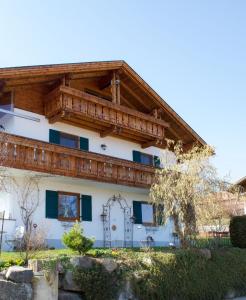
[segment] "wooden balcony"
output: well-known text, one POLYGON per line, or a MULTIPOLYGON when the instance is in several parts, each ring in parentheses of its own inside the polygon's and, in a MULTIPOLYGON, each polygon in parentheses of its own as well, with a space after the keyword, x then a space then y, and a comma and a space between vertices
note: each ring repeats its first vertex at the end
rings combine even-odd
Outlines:
POLYGON ((6 167, 28 170, 51 174, 92 180, 104 182, 144 188, 149 188, 154 179, 154 175, 155 171, 154 167, 143 165, 130 161, 90 152, 69 148, 19 136, 8 134, 1 134, 0 148, 1 154, 1 164, 6 167))
POLYGON ((61 85, 48 94, 45 101, 45 115, 49 120, 50 123, 61 121, 74 125, 98 131, 103 138, 107 135, 119 136, 122 138, 134 141, 140 143, 143 147, 154 145, 160 146, 164 140, 165 136, 165 129, 170 125, 164 121, 149 115, 124 106, 98 97, 70 87, 61 85))

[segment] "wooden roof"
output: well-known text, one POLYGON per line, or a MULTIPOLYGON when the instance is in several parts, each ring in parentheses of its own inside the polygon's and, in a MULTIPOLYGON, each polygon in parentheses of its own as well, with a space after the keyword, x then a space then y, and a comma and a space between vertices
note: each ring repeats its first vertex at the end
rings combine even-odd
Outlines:
POLYGON ((241 186, 245 189, 246 189, 246 176, 242 178, 235 183, 236 185, 240 185, 241 186))
POLYGON ((2 91, 7 92, 21 88, 30 87, 38 93, 41 87, 44 93, 48 92, 51 86, 53 87, 57 81, 63 78, 71 80, 71 86, 79 89, 81 85, 87 83, 89 87, 88 91, 96 95, 105 99, 110 100, 110 94, 108 90, 112 76, 112 72, 117 71, 120 77, 120 85, 121 101, 122 105, 132 108, 144 113, 149 114, 155 109, 160 109, 160 118, 169 123, 170 127, 167 130, 167 138, 178 140, 182 140, 187 146, 197 142, 204 146, 205 142, 161 97, 124 61, 120 60, 118 61, 92 62, 60 64, 32 66, 0 68, 0 96, 2 91))

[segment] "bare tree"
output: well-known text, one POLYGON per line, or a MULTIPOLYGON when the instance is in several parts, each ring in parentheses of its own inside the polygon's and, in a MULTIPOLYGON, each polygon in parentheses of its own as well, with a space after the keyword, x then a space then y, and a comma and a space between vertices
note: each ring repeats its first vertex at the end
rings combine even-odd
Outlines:
POLYGON ((10 183, 13 190, 17 198, 17 202, 20 210, 20 214, 24 227, 24 231, 23 236, 17 244, 16 246, 23 254, 26 262, 34 252, 43 248, 44 248, 45 244, 46 230, 34 223, 33 218, 36 211, 40 203, 40 188, 39 186, 42 176, 36 175, 29 175, 17 180, 15 176, 10 178, 10 183))
MULTIPOLYGON (((170 217, 173 221, 175 230, 179 238, 182 247, 186 247, 190 246, 190 240, 194 238, 198 233, 199 224, 204 224, 205 219, 208 224, 213 224, 216 217, 213 216, 216 207, 216 212, 220 213, 220 205, 215 196, 225 188, 223 184, 224 180, 220 180, 217 175, 216 169, 211 164, 209 158, 214 152, 213 148, 207 145, 203 146, 194 145, 189 151, 184 152, 183 147, 181 142, 175 143, 172 141, 167 141, 168 149, 172 151, 174 155, 170 157, 170 152, 164 152, 169 154, 164 154, 162 158, 163 168, 156 171, 156 181, 152 186, 150 192, 150 200, 157 208, 158 213, 162 217, 164 222, 170 217)), ((220 220, 223 218, 224 214, 222 213, 220 220)))

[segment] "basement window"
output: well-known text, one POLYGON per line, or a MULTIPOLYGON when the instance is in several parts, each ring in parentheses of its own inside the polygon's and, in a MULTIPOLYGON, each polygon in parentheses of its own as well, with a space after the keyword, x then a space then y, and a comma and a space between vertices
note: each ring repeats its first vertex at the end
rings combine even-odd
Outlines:
POLYGON ((63 192, 58 192, 58 219, 62 221, 74 221, 79 220, 80 216, 80 195, 75 193, 63 192))

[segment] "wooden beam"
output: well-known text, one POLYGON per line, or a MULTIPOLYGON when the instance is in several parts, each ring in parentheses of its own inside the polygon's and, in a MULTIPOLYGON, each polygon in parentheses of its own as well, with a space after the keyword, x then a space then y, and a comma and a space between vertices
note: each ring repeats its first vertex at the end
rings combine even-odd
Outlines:
POLYGON ((113 77, 111 81, 111 85, 112 101, 113 103, 117 103, 117 99, 116 88, 116 72, 113 72, 113 77))
POLYGON ((4 80, 0 80, 0 96, 4 95, 3 94, 4 89, 5 85, 5 81, 4 80))
POLYGON ((100 134, 100 137, 104 138, 105 137, 112 134, 120 134, 122 130, 119 126, 113 126, 109 128, 104 131, 103 130, 100 134))
POLYGON ((144 149, 152 146, 158 146, 162 145, 164 141, 156 139, 156 140, 149 141, 142 144, 141 147, 142 148, 144 149))
POLYGON ((116 88, 116 103, 120 105, 120 78, 118 73, 116 73, 116 82, 115 80, 116 88))
POLYGON ((135 110, 137 110, 137 107, 135 106, 128 100, 123 96, 122 95, 121 93, 121 99, 131 108, 135 110))
POLYGON ((139 96, 131 89, 122 81, 121 84, 122 87, 133 97, 141 104, 142 104, 145 109, 149 109, 149 108, 146 104, 141 98, 140 96, 139 96))

